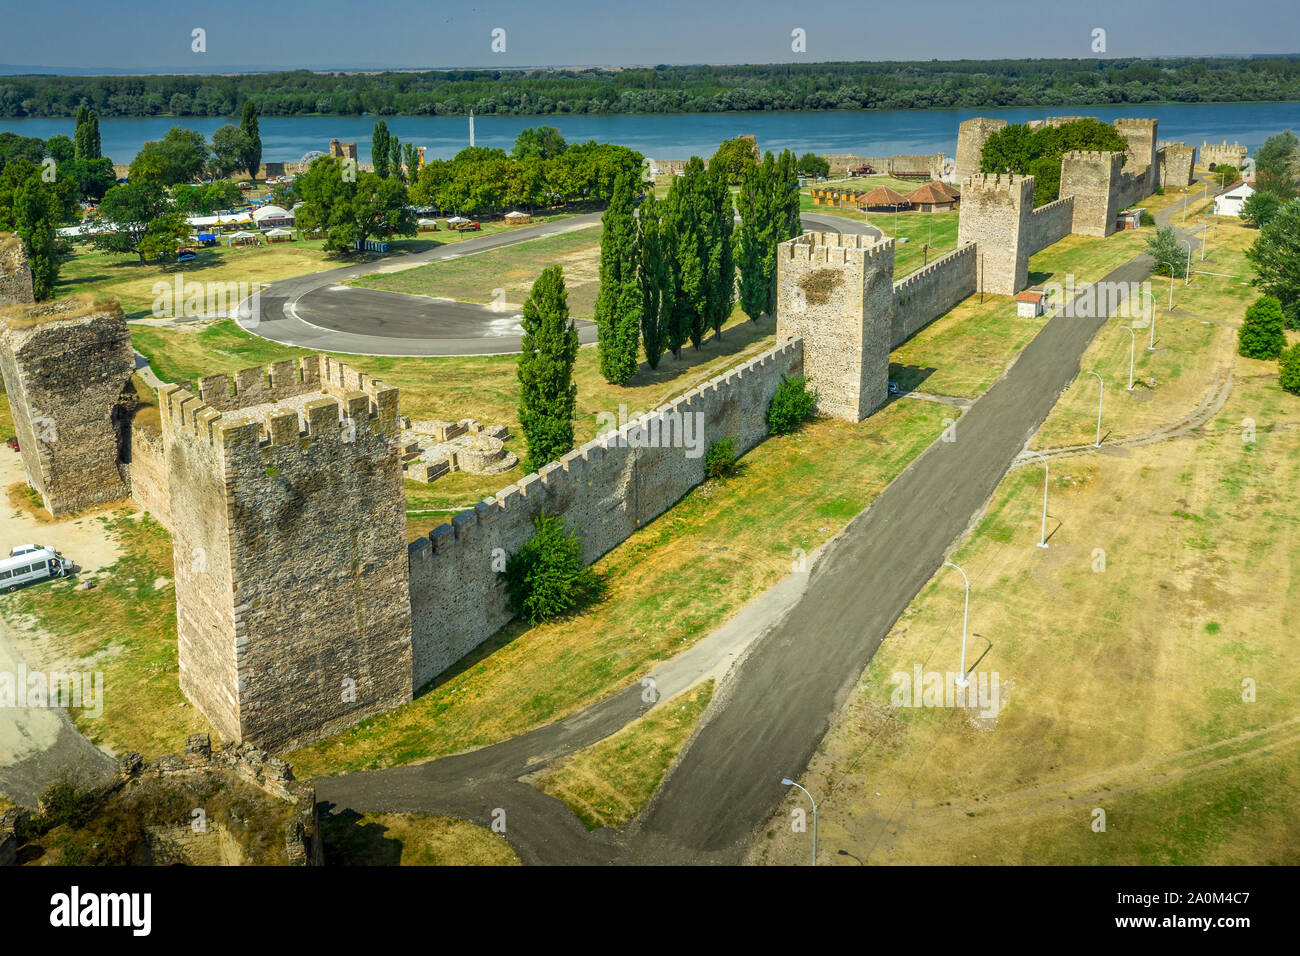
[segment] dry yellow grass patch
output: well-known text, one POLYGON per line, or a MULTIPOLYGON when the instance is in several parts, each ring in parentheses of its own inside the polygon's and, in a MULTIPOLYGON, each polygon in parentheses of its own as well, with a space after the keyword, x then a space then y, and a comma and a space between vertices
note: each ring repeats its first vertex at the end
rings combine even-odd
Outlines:
POLYGON ((326 865, 351 866, 520 866, 519 858, 504 838, 488 829, 463 820, 427 814, 374 813, 362 814, 348 812, 321 818, 326 865))

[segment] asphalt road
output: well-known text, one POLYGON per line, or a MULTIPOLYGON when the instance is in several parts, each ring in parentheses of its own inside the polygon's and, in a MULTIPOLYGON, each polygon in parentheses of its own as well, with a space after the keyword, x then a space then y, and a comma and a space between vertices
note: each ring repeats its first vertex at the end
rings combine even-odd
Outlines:
MULTIPOLYGON (((277 342, 315 350, 370 355, 405 356, 458 356, 518 353, 522 332, 517 311, 502 312, 483 305, 347 286, 345 281, 367 274, 392 272, 481 253, 526 241, 599 226, 601 214, 593 213, 557 222, 541 224, 469 239, 424 252, 352 265, 273 283, 261 292, 253 314, 236 319, 246 331, 277 342)), ((804 227, 827 231, 880 235, 875 227, 842 216, 804 215, 804 227)), ((577 319, 580 343, 596 342, 595 324, 577 319)))

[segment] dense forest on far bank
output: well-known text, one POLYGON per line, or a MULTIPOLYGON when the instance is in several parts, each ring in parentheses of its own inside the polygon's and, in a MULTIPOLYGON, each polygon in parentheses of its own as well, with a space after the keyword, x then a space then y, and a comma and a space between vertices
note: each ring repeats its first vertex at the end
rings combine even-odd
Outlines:
POLYGON ((830 63, 719 66, 663 66, 629 69, 465 70, 417 72, 345 73, 291 72, 212 76, 0 76, 0 118, 71 117, 85 103, 102 117, 235 116, 249 98, 257 101, 262 116, 373 115, 502 115, 946 108, 1047 107, 1163 102, 1220 103, 1300 100, 1300 57, 1091 59, 830 63))

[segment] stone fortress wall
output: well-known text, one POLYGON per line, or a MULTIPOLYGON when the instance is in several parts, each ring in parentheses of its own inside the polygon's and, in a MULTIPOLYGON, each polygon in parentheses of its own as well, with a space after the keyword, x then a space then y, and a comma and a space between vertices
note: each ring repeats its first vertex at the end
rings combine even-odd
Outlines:
POLYGON ((1184 187, 1192 185, 1197 161, 1197 148, 1187 144, 1161 141, 1158 146, 1158 159, 1159 167, 1158 178, 1159 184, 1163 186, 1184 187))
POLYGON ((1215 166, 1225 163, 1236 167, 1239 171, 1247 156, 1247 148, 1238 142, 1229 143, 1225 140, 1218 144, 1212 144, 1205 140, 1200 148, 1200 161, 1207 166, 1215 166))
POLYGON ((903 279, 893 284, 890 341, 890 349, 896 348, 933 320, 945 314, 977 289, 977 246, 969 244, 937 259, 903 279))
POLYGON ((776 347, 690 391, 662 407, 637 418, 612 433, 598 437, 453 518, 409 546, 410 600, 415 687, 423 685, 494 633, 511 618, 498 573, 504 556, 517 550, 532 533, 534 517, 541 511, 564 517, 571 528, 582 536, 585 562, 592 563, 670 507, 705 478, 703 453, 711 441, 735 436, 737 454, 750 450, 767 436, 765 410, 782 379, 804 373, 804 344, 796 340, 776 347), (695 442, 694 457, 684 438, 695 442))
POLYGON ((21 241, 14 234, 0 234, 0 307, 16 304, 30 304, 34 302, 32 275, 21 241))

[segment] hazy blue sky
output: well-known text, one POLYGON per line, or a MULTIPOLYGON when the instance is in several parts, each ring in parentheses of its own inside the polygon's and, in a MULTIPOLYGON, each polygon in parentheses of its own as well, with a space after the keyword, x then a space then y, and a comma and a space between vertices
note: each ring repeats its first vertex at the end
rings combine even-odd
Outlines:
POLYGON ((605 0, 531 0, 524 2, 373 0, 207 4, 177 0, 46 0, 0 0, 0 65, 62 69, 201 72, 228 69, 351 68, 763 62, 953 58, 1091 57, 1092 29, 1106 29, 1108 56, 1291 53, 1300 51, 1300 4, 1293 0, 1265 0, 1237 6, 1216 0, 1103 0, 1063 3, 1053 0, 893 0, 833 0, 805 3, 772 0, 726 3, 707 0, 645 0, 636 4, 605 0), (191 53, 191 30, 206 30, 207 53, 191 53), (494 54, 490 47, 493 28, 506 30, 506 52, 494 54), (791 52, 791 30, 806 30, 807 53, 791 52))

